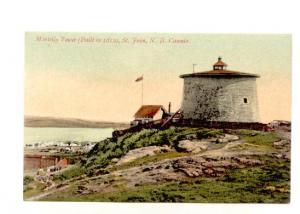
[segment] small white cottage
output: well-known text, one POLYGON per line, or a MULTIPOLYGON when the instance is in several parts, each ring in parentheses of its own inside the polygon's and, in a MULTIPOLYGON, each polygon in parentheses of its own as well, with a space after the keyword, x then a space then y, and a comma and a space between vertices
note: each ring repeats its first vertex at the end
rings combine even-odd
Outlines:
POLYGON ((153 121, 161 119, 163 119, 167 113, 166 109, 161 105, 142 105, 139 109, 135 114, 134 117, 134 121, 131 122, 131 125, 144 124, 153 121))

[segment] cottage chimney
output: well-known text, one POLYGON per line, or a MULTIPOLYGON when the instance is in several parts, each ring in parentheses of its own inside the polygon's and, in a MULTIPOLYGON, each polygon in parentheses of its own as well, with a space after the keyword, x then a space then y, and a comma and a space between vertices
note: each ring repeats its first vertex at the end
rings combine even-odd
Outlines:
POLYGON ((168 113, 171 113, 171 102, 169 102, 168 109, 168 113))

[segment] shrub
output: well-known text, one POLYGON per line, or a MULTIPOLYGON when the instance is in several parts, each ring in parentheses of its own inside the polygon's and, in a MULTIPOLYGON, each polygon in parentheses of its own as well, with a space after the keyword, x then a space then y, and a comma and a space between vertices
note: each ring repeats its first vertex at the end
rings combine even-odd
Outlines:
POLYGON ((79 166, 75 166, 69 169, 67 169, 59 173, 54 175, 53 178, 53 180, 61 180, 59 181, 67 180, 72 178, 77 177, 85 173, 85 172, 84 168, 83 168, 79 166))
POLYGON ((25 185, 29 184, 34 181, 34 178, 31 176, 26 175, 23 179, 23 185, 25 185))
POLYGON ((134 196, 136 195, 132 196, 129 196, 126 201, 131 202, 146 202, 146 199, 144 197, 140 196, 134 196))
POLYGON ((221 130, 213 129, 212 130, 208 129, 203 129, 196 132, 196 134, 197 138, 200 139, 204 139, 217 136, 218 135, 222 134, 222 131, 221 130))

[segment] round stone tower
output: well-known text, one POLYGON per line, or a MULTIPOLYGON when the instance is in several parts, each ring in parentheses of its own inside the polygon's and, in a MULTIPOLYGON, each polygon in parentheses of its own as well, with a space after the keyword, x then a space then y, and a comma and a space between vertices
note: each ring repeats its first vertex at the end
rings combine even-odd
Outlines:
POLYGON ((202 121, 242 122, 259 122, 259 114, 257 97, 256 80, 259 76, 259 75, 235 71, 227 70, 227 64, 222 61, 221 57, 219 57, 217 62, 213 66, 213 70, 181 75, 180 77, 184 79, 184 89, 182 105, 183 115, 183 119, 192 119, 202 121))

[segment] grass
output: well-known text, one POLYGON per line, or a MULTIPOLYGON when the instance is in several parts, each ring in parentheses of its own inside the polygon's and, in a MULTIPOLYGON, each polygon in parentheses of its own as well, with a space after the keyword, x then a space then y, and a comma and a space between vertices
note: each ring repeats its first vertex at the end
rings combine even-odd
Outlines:
POLYGON ((54 175, 53 178, 54 181, 62 181, 67 180, 72 178, 77 177, 85 173, 86 171, 83 167, 76 165, 68 169, 61 171, 63 172, 58 172, 60 173, 54 175))
MULTIPOLYGON (((114 191, 103 193, 104 192, 93 193, 85 195, 74 195, 73 193, 77 186, 72 186, 69 190, 65 190, 57 194, 41 199, 45 201, 87 201, 120 202, 188 202, 211 203, 288 203, 290 196, 290 162, 284 159, 280 159, 268 156, 256 156, 266 164, 261 166, 227 170, 226 175, 218 178, 190 178, 174 182, 147 184, 132 188, 128 188, 122 185, 114 191)), ((141 159, 141 164, 148 159, 141 159)), ((112 180, 117 181, 117 179, 112 180)))
POLYGON ((273 142, 280 140, 280 138, 276 133, 272 132, 268 132, 249 130, 232 130, 232 133, 240 136, 242 140, 244 140, 246 143, 260 146, 269 147, 267 148, 273 147, 273 142))
POLYGON ((104 193, 97 193, 75 196, 71 194, 61 194, 58 196, 54 196, 42 199, 44 200, 65 201, 93 201, 128 202, 189 202, 212 203, 289 203, 289 170, 288 163, 284 164, 278 172, 278 168, 274 167, 279 163, 271 159, 269 160, 273 161, 271 165, 264 167, 258 167, 232 170, 228 172, 227 176, 216 179, 191 179, 188 181, 182 181, 154 184, 148 184, 133 188, 127 188, 121 187, 119 191, 104 193))
POLYGON ((31 182, 29 185, 25 185, 23 188, 23 199, 25 199, 25 200, 30 197, 34 196, 42 192, 45 187, 45 185, 37 181, 33 181, 35 182, 31 182))
POLYGON ((27 175, 25 177, 24 175, 23 181, 23 185, 27 185, 33 182, 34 180, 35 179, 31 176, 27 175))

